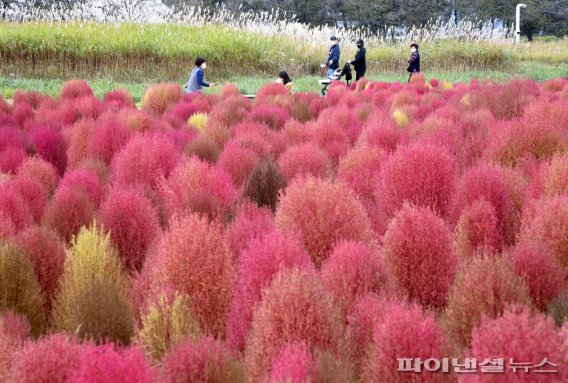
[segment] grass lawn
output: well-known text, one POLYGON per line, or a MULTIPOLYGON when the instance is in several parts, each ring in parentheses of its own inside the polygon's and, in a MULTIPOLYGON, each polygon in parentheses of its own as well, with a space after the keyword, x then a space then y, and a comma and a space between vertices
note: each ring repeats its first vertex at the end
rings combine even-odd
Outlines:
MULTIPOLYGON (((506 81, 516 77, 524 77, 533 78, 538 81, 542 81, 553 78, 568 76, 568 64, 544 64, 540 62, 521 62, 511 71, 481 71, 447 72, 430 73, 426 71, 424 73, 427 79, 435 78, 452 82, 467 81, 473 78, 477 78, 481 80, 488 79, 496 81, 506 81)), ((53 96, 58 96, 64 80, 43 80, 0 77, 0 95, 9 100, 15 91, 19 89, 30 91, 35 90, 53 96)), ((152 85, 152 83, 129 83, 117 82, 106 79, 90 79, 89 82, 96 96, 102 97, 111 90, 117 88, 125 88, 131 93, 136 101, 140 101, 146 88, 152 85)), ((243 94, 254 94, 265 83, 273 81, 275 78, 236 77, 228 79, 217 79, 213 78, 208 80, 221 84, 228 81, 235 84, 243 94)), ((314 91, 319 92, 318 77, 314 76, 307 76, 293 79, 294 90, 298 92, 314 91)), ((376 74, 372 73, 367 77, 372 80, 392 82, 397 81, 403 82, 407 80, 407 74, 403 72, 399 74, 376 74)), ((220 90, 218 88, 209 90, 214 92, 220 90)), ((183 77, 178 83, 183 84, 183 77)))

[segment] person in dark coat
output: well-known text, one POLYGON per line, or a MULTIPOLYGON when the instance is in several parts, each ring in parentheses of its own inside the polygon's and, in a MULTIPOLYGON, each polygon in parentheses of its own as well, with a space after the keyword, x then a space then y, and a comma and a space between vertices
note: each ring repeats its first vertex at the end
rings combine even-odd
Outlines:
POLYGON ((338 44, 338 38, 334 35, 330 36, 331 46, 328 55, 327 59, 326 64, 321 64, 321 69, 328 67, 327 77, 330 78, 334 75, 335 70, 339 68, 340 52, 340 48, 338 44))
POLYGON ((364 42, 362 39, 358 39, 356 42, 358 49, 354 60, 350 61, 349 63, 354 66, 355 71, 356 75, 356 81, 365 76, 366 68, 366 49, 364 46, 364 42))
POLYGON ((410 45, 411 52, 411 56, 408 60, 408 67, 407 71, 410 73, 408 81, 409 83, 414 73, 420 73, 420 55, 418 51, 419 46, 415 43, 414 43, 410 45))

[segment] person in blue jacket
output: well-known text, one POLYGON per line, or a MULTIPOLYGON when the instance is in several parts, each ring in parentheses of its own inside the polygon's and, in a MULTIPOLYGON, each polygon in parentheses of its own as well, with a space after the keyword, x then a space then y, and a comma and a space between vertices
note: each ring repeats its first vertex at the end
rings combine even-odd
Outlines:
POLYGON ((334 35, 330 36, 331 45, 327 59, 326 64, 321 64, 321 69, 328 67, 327 77, 330 78, 334 75, 335 70, 339 68, 340 52, 340 48, 338 44, 338 38, 334 35))
POLYGON ((195 66, 189 75, 185 87, 187 93, 199 92, 203 93, 203 87, 214 87, 217 85, 213 83, 207 83, 204 78, 204 69, 206 69, 206 59, 202 57, 198 57, 195 62, 195 66))

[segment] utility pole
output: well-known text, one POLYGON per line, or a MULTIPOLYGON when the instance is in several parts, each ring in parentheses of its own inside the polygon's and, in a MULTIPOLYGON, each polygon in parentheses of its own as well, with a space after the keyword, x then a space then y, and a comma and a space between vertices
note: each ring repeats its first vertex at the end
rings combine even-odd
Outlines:
POLYGON ((520 31, 520 23, 521 9, 527 8, 527 5, 522 3, 518 3, 516 7, 516 35, 515 40, 517 44, 520 43, 521 32, 520 31))

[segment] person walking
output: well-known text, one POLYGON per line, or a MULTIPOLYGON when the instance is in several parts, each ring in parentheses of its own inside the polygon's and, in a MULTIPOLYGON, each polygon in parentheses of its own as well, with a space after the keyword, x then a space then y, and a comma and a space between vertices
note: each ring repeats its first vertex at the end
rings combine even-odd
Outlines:
POLYGON ((356 54, 355 59, 349 62, 349 64, 353 65, 355 70, 356 76, 356 81, 364 77, 366 70, 366 48, 364 47, 364 43, 363 39, 359 38, 356 43, 358 50, 356 54))
POLYGON ((338 44, 338 38, 334 35, 330 36, 331 46, 328 55, 327 59, 326 64, 322 64, 320 65, 322 69, 327 67, 328 69, 327 74, 327 78, 331 78, 334 74, 335 70, 339 68, 340 52, 340 48, 338 44))
POLYGON ((185 87, 187 93, 199 92, 203 93, 203 87, 209 87, 213 88, 217 85, 213 83, 207 83, 204 78, 204 71, 207 67, 206 58, 199 56, 195 62, 195 66, 189 75, 185 87))
POLYGON ((418 44, 414 43, 413 42, 410 46, 411 54, 410 58, 408 60, 408 65, 409 63, 407 70, 410 74, 408 80, 409 83, 414 73, 420 73, 420 55, 418 49, 419 48, 418 44))

